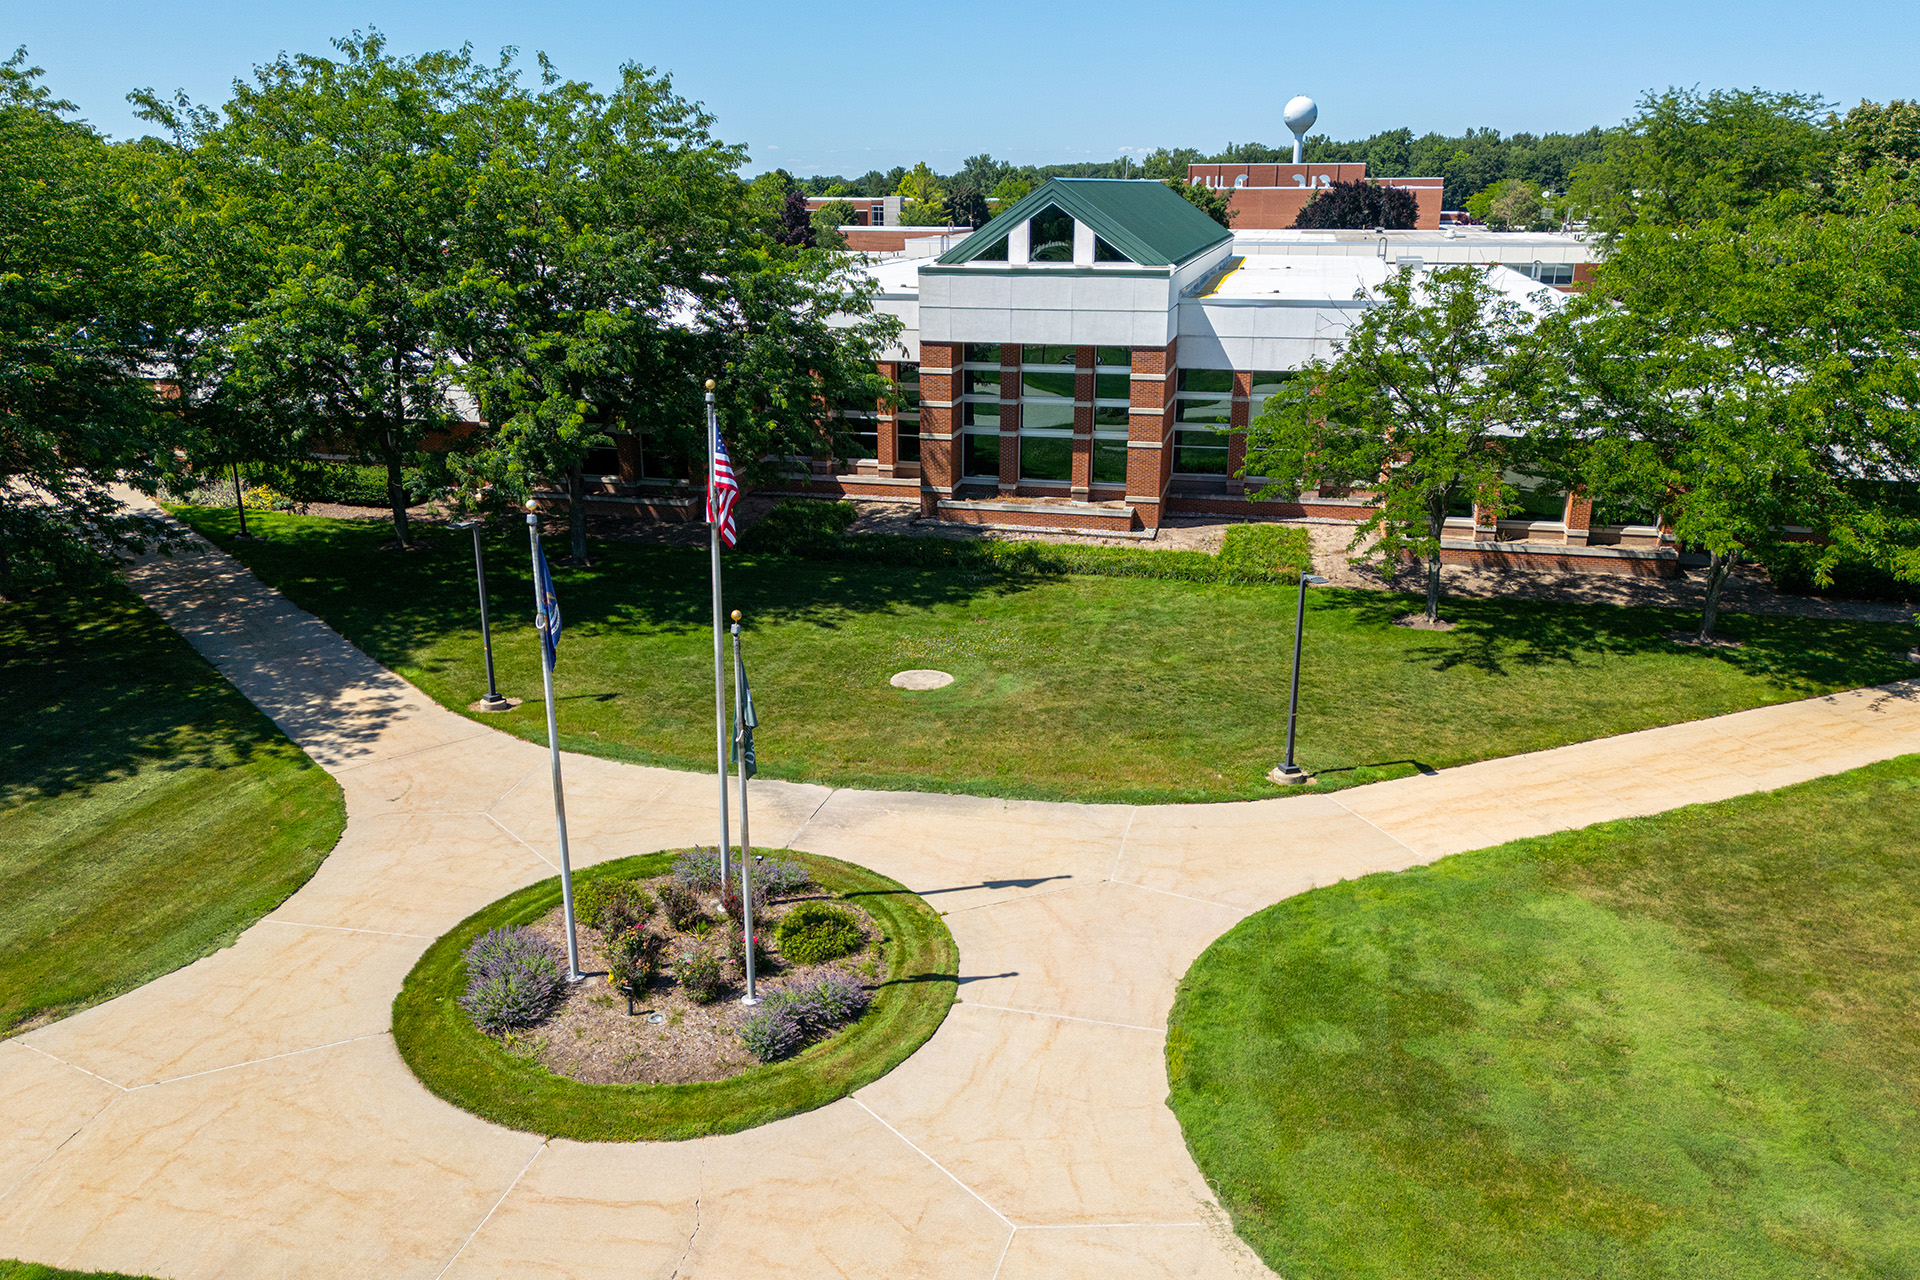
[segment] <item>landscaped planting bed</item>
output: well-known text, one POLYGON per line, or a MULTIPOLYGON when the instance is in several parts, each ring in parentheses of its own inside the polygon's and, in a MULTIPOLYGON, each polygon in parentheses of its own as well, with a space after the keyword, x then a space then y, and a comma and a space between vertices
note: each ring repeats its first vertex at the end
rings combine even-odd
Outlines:
POLYGON ((719 884, 716 855, 698 850, 628 858, 587 870, 574 878, 582 983, 566 983, 565 932, 557 878, 528 887, 477 913, 434 944, 410 974, 394 1007, 395 1038, 403 1055, 429 1089, 456 1105, 512 1127, 581 1140, 676 1139, 745 1128, 832 1102, 891 1069, 936 1030, 954 996, 957 952, 936 911, 900 885, 859 867, 814 855, 761 851, 754 866, 768 892, 754 907, 758 1006, 742 1006, 744 950, 738 882, 719 884))
MULTIPOLYGON (((779 1060, 813 1039, 824 1039, 866 1012, 885 963, 886 939, 869 914, 853 903, 826 903, 803 869, 791 857, 755 860, 756 1008, 744 1007, 744 948, 737 883, 721 889, 717 854, 703 851, 680 856, 668 872, 651 876, 587 875, 577 883, 578 948, 587 982, 564 982, 566 938, 563 910, 558 904, 527 926, 487 932, 468 949, 518 944, 531 959, 509 961, 552 972, 551 997, 494 1032, 503 1044, 567 1078, 589 1083, 687 1083, 727 1079, 763 1060, 779 1060), (817 917, 828 927, 804 927, 817 917)), ((469 954, 469 1014, 495 1015, 501 1002, 469 954)))

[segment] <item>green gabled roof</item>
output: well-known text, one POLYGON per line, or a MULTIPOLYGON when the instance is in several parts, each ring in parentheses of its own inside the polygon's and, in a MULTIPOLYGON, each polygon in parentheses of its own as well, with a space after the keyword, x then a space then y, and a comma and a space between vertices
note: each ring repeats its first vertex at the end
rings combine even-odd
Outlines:
POLYGON ((1013 227, 1053 204, 1091 228, 1101 239, 1139 265, 1174 266, 1232 239, 1229 231, 1158 180, 1052 178, 937 259, 947 265, 969 262, 1007 236, 1013 227))

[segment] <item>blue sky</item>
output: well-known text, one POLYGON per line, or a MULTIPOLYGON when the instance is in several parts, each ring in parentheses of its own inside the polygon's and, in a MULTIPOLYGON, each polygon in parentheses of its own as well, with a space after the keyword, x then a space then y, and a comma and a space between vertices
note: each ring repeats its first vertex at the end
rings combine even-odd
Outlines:
POLYGON ((1516 3, 1376 0, 1372 5, 1108 0, 1104 3, 682 3, 585 1, 563 6, 495 2, 278 3, 17 2, 0 27, 0 43, 26 45, 52 88, 108 134, 125 138, 143 131, 122 100, 137 85, 223 102, 230 80, 281 51, 325 52, 331 35, 376 25, 404 52, 470 43, 488 55, 506 45, 549 52, 566 75, 607 84, 622 61, 670 70, 678 89, 716 113, 718 136, 750 146, 753 172, 780 165, 798 174, 857 173, 925 159, 944 172, 981 150, 1020 163, 1069 162, 1190 144, 1211 151, 1231 141, 1280 141, 1279 106, 1300 91, 1320 101, 1320 131, 1343 139, 1399 126, 1453 133, 1474 126, 1542 132, 1618 122, 1645 88, 1759 86, 1821 93, 1841 104, 1920 95, 1920 27, 1913 4, 1622 0, 1516 3))

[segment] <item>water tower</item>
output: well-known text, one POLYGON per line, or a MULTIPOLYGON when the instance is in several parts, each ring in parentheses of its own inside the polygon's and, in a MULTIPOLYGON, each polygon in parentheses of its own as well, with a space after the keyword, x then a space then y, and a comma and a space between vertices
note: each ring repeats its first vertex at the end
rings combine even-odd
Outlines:
POLYGON ((1303 145, 1304 137, 1317 120, 1318 110, 1314 100, 1304 95, 1298 95, 1287 102, 1283 111, 1283 121, 1294 135, 1293 164, 1303 163, 1303 145))

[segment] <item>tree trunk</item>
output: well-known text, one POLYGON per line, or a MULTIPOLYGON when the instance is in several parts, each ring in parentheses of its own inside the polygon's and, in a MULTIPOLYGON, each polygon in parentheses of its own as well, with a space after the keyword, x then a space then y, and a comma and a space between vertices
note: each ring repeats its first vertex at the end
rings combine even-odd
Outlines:
POLYGON ((580 566, 588 565, 584 483, 582 467, 576 464, 567 471, 572 559, 573 564, 580 566))
POLYGON ((0 600, 14 600, 11 555, 4 540, 0 540, 0 600))
POLYGON ((410 546, 406 494, 403 480, 401 459, 389 436, 383 451, 387 474, 387 491, 397 542, 402 549, 410 546))
POLYGON ((1712 642, 1722 588, 1737 560, 1740 553, 1736 550, 1725 554, 1710 552, 1706 593, 1701 626, 1697 638, 1700 643, 1712 642))
POLYGON ((236 460, 232 465, 232 470, 235 486, 236 509, 239 523, 239 537, 246 538, 250 536, 247 527, 242 486, 241 472, 236 460))
POLYGON ((1441 590, 1441 557, 1438 545, 1444 532, 1445 518, 1445 505, 1436 510, 1429 508, 1429 533, 1436 549, 1426 562, 1426 596, 1425 617, 1429 623, 1439 623, 1439 605, 1441 590))

